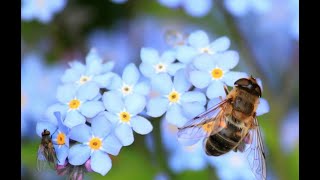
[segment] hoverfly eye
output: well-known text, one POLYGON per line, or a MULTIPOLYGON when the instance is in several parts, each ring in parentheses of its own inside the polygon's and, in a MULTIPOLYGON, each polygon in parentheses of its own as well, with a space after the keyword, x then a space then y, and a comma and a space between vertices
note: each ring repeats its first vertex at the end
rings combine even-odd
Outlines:
POLYGON ((250 83, 250 81, 246 78, 242 78, 238 80, 233 84, 235 85, 244 86, 248 86, 250 83))

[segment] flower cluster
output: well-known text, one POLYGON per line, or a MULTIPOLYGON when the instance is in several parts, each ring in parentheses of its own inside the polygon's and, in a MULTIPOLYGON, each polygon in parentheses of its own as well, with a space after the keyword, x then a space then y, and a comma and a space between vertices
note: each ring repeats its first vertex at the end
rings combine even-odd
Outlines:
MULTIPOLYGON (((53 133, 52 138, 55 145, 58 161, 57 174, 65 174, 61 169, 69 167, 79 167, 84 173, 93 171, 105 176, 113 165, 109 155, 117 156, 123 146, 130 146, 134 141, 134 132, 143 135, 150 133, 153 127, 148 119, 162 117, 175 128, 183 126, 187 121, 214 105, 217 99, 225 96, 224 86, 233 86, 235 81, 241 78, 248 77, 247 73, 231 71, 238 63, 240 57, 236 51, 228 50, 231 41, 226 37, 221 37, 212 42, 204 31, 199 30, 192 33, 185 39, 177 45, 161 53, 150 47, 141 48, 140 56, 142 61, 138 67, 132 63, 125 66, 121 76, 113 72, 114 62, 104 62, 95 49, 91 49, 86 58, 85 64, 75 61, 70 63, 70 68, 66 70, 61 79, 62 85, 58 87, 56 98, 59 102, 47 108, 47 116, 49 121, 39 122, 37 126, 38 136, 46 129, 53 133)), ((269 110, 267 102, 262 100, 258 110, 264 113, 269 110)), ((181 157, 180 148, 174 148, 175 156, 171 157, 181 157)), ((181 166, 173 159, 171 163, 173 167, 181 166)), ((198 169, 204 167, 204 163, 198 167, 193 167, 198 169)), ((78 173, 73 173, 78 177, 83 177, 78 173)), ((202 160, 203 152, 198 159, 202 160)))

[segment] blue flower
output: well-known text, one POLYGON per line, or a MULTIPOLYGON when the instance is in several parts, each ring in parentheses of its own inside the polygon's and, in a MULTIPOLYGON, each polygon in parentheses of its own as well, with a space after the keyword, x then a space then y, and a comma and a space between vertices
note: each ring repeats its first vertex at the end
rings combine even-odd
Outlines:
POLYGON ((58 87, 57 94, 57 99, 62 103, 63 107, 58 107, 62 109, 60 112, 64 115, 65 114, 64 124, 68 127, 71 128, 79 124, 82 124, 86 122, 86 118, 92 118, 98 114, 99 112, 104 111, 103 103, 95 98, 100 95, 99 92, 99 88, 92 83, 89 83, 85 86, 81 86, 77 89, 75 86, 70 84, 58 87))
POLYGON ((152 86, 155 91, 159 92, 160 95, 154 98, 150 99, 147 105, 147 114, 153 117, 159 117, 165 113, 166 113, 166 118, 168 122, 173 124, 179 127, 183 126, 188 119, 192 118, 204 111, 204 106, 206 103, 206 98, 201 92, 195 91, 189 91, 191 85, 188 81, 184 70, 179 70, 174 77, 173 83, 169 75, 165 74, 160 75, 152 80, 152 86))
POLYGON ((152 48, 142 48, 140 54, 140 56, 142 60, 142 62, 139 67, 141 72, 144 76, 149 78, 153 78, 160 74, 168 74, 172 76, 174 75, 176 71, 184 67, 185 66, 181 63, 173 63, 176 59, 175 52, 173 51, 165 51, 160 58, 158 51, 152 48))
POLYGON ((43 61, 44 61, 40 54, 32 53, 22 56, 21 75, 21 136, 30 136, 35 135, 35 123, 40 119, 44 119, 43 114, 45 111, 47 106, 54 102, 55 102, 55 97, 51 95, 56 93, 56 88, 59 83, 59 75, 64 71, 61 67, 56 65, 47 67, 43 61))
POLYGON ((291 109, 285 117, 282 122, 281 127, 281 131, 280 129, 281 135, 281 141, 282 149, 286 152, 290 153, 299 143, 299 110, 297 109, 291 109))
POLYGON ((120 93, 123 95, 121 96, 126 96, 132 94, 137 94, 145 96, 149 93, 150 89, 150 84, 146 81, 138 82, 140 77, 140 75, 139 71, 136 66, 132 63, 131 63, 127 65, 123 71, 122 78, 117 75, 113 78, 112 83, 112 84, 109 89, 120 93))
POLYGON ((112 130, 112 124, 101 115, 99 115, 92 119, 91 128, 85 124, 81 124, 72 128, 69 133, 70 137, 69 138, 81 143, 72 146, 69 151, 68 159, 70 164, 75 165, 83 165, 90 157, 91 163, 91 169, 96 172, 104 175, 108 173, 112 166, 111 160, 107 153, 115 156, 119 153, 122 146, 117 138, 113 135, 112 130))
POLYGON ((128 1, 126 0, 110 0, 114 3, 121 4, 123 3, 126 3, 128 1))
POLYGON ((224 89, 223 87, 225 84, 229 86, 233 86, 235 81, 239 79, 248 77, 247 73, 230 71, 233 68, 237 65, 239 60, 239 56, 237 52, 233 51, 228 51, 213 55, 202 55, 197 57, 194 61, 194 65, 198 70, 190 71, 190 80, 193 85, 198 88, 204 88, 208 87, 206 93, 207 97, 210 99, 221 96, 224 97, 225 95, 224 89))
POLYGON ((271 7, 271 1, 269 0, 258 0, 260 1, 252 0, 225 0, 224 3, 226 8, 229 12, 235 16, 236 16, 240 17, 245 15, 250 11, 254 12, 256 14, 261 14, 267 12, 271 7))
POLYGON ((170 8, 177 8, 180 6, 182 6, 189 15, 196 17, 202 17, 208 14, 210 11, 213 5, 212 2, 212 0, 200 0, 196 1, 192 0, 158 0, 160 4, 161 4, 170 8))
POLYGON ((68 135, 69 129, 65 126, 62 124, 62 120, 60 114, 61 113, 55 113, 56 118, 56 122, 54 123, 49 122, 45 121, 40 121, 37 123, 36 130, 38 136, 42 137, 42 133, 46 128, 49 132, 50 130, 50 134, 52 137, 52 141, 54 145, 54 149, 55 149, 58 160, 58 164, 61 165, 65 164, 65 161, 68 155, 69 149, 69 139, 68 135))
POLYGON ((121 94, 113 91, 103 93, 103 102, 108 112, 104 113, 107 119, 111 121, 115 126, 114 132, 122 144, 123 146, 127 146, 133 143, 134 139, 132 130, 139 134, 145 135, 151 132, 153 128, 151 124, 148 120, 143 117, 138 115, 141 111, 142 112, 146 104, 146 100, 144 96, 138 94, 134 94, 128 95, 123 98, 121 94))
POLYGON ((112 62, 110 62, 103 64, 102 60, 97 53, 95 49, 91 49, 86 58, 86 66, 81 63, 76 61, 70 63, 71 68, 67 70, 66 70, 61 79, 63 83, 68 84, 75 84, 79 86, 85 86, 89 84, 91 84, 97 87, 98 88, 105 88, 110 84, 111 80, 114 75, 114 73, 110 72, 115 64, 112 62))
POLYGON ((186 170, 193 170, 197 171, 206 168, 207 162, 206 156, 202 146, 202 140, 197 143, 191 146, 182 146, 177 139, 177 134, 178 130, 177 126, 171 124, 163 118, 161 121, 161 135, 164 145, 165 149, 169 152, 169 161, 168 159, 169 166, 175 173, 179 173, 186 170))
POLYGON ((49 0, 22 0, 21 15, 22 19, 28 21, 33 20, 31 19, 36 19, 43 23, 48 23, 52 18, 54 14, 62 10, 65 6, 67 2, 66 0, 53 0, 55 1, 49 0))

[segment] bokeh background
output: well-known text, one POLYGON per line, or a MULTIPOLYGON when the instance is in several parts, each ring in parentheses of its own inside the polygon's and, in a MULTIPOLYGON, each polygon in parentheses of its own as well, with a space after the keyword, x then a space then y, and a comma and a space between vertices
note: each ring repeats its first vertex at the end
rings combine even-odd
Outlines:
MULTIPOLYGON (((96 48, 99 54, 106 60, 114 60, 116 63, 114 71, 121 74, 124 66, 130 62, 140 64, 140 48, 145 47, 153 47, 161 52, 169 48, 164 36, 168 30, 175 30, 186 34, 199 29, 205 30, 209 35, 211 41, 221 36, 228 36, 231 41, 231 49, 239 51, 240 61, 236 70, 243 71, 260 78, 263 83, 263 97, 268 100, 270 107, 270 112, 259 118, 267 153, 268 179, 291 180, 299 179, 299 21, 299 0, 134 0, 89 0, 22 0, 21 5, 21 138, 21 179, 40 179, 45 175, 47 179, 65 179, 56 175, 55 171, 50 171, 39 174, 36 170, 37 151, 40 141, 35 131, 35 124, 45 116, 45 112, 48 106, 56 102, 55 96, 62 74, 68 67, 68 62, 77 59, 83 62, 86 55, 92 47, 96 48)), ((221 159, 213 160, 204 156, 201 148, 185 149, 173 142, 175 129, 162 119, 155 119, 151 121, 155 129, 149 135, 143 136, 136 134, 134 143, 130 146, 122 148, 120 154, 112 158, 113 167, 105 177, 95 173, 86 174, 85 179, 154 179, 158 180, 177 179, 253 179, 246 160, 232 152, 221 159)))

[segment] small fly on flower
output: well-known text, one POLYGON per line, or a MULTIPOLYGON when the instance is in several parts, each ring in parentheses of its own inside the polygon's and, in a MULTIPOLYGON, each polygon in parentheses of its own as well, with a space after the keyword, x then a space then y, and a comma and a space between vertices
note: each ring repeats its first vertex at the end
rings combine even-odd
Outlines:
POLYGON ((41 135, 42 135, 41 143, 40 144, 38 149, 37 164, 37 168, 39 172, 49 165, 51 167, 55 167, 55 164, 56 166, 58 160, 57 157, 56 152, 53 145, 52 138, 52 134, 46 129, 44 129, 41 135))
POLYGON ((63 176, 66 175, 67 179, 70 180, 83 180, 85 172, 89 172, 86 167, 85 164, 77 166, 71 165, 71 164, 67 162, 65 165, 57 165, 56 170, 58 174, 59 175, 63 176))

